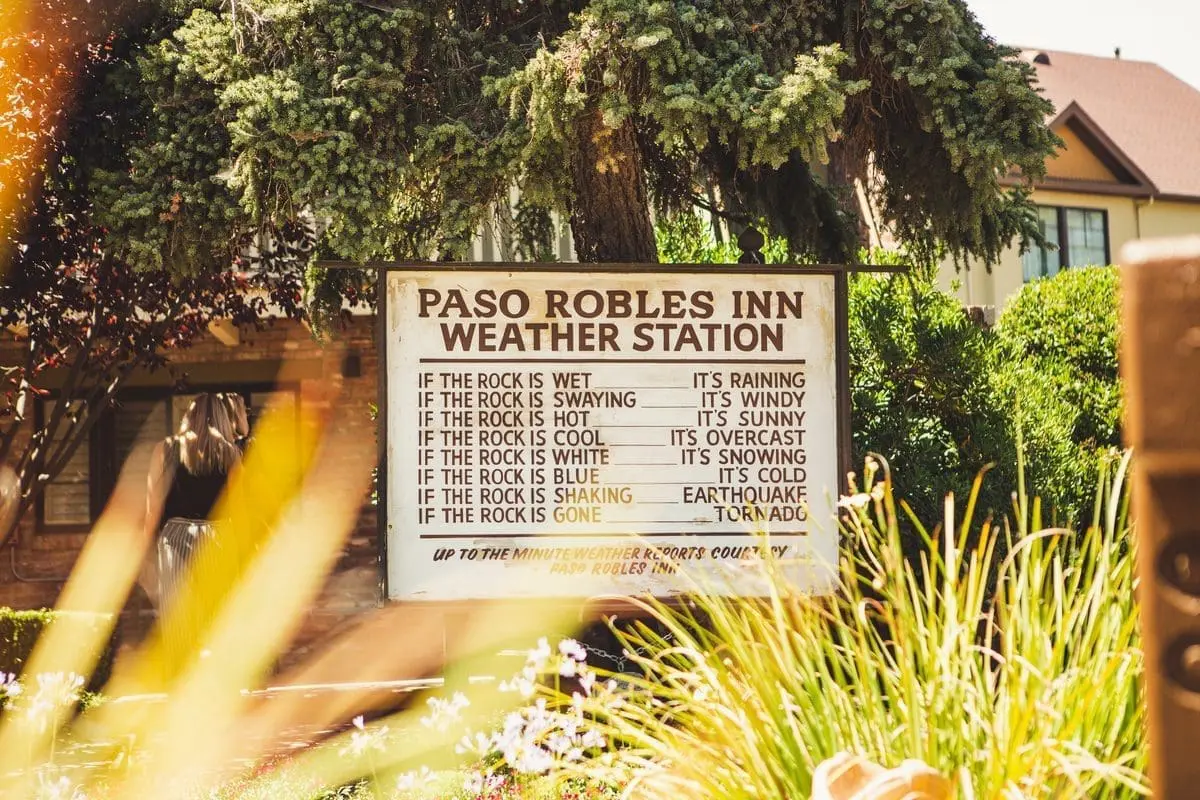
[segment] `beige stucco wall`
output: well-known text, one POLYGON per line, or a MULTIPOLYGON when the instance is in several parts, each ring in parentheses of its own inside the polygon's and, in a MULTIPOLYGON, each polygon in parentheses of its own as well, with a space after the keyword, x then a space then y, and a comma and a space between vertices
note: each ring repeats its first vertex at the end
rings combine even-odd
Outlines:
POLYGON ((1063 141, 1063 145, 1047 163, 1047 172, 1057 178, 1114 183, 1118 182, 1117 178, 1087 146, 1066 125, 1054 130, 1063 141))
MULTIPOLYGON (((1129 242, 1137 239, 1200 233, 1200 203, 1187 203, 1039 190, 1034 192, 1032 199, 1037 204, 1107 210, 1108 214, 1109 252, 1113 261, 1118 258, 1122 247, 1129 242)), ((1000 308, 1023 286, 1022 264, 1018 249, 1014 247, 1004 253, 1000 262, 989 273, 981 262, 971 262, 965 271, 956 272, 952 262, 941 264, 940 282, 944 289, 952 291, 965 303, 973 305, 991 305, 1000 308)))
MULTIPOLYGON (((1188 203, 1169 201, 1142 201, 1141 216, 1141 237, 1152 238, 1187 235, 1200 233, 1200 203, 1188 203)), ((1119 248, 1114 248, 1113 253, 1114 261, 1119 255, 1119 248)))

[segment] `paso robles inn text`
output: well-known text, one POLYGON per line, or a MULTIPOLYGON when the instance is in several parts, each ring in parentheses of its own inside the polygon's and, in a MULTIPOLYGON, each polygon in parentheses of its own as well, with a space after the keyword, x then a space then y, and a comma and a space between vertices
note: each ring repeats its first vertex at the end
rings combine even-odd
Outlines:
MULTIPOLYGON (((608 291, 547 289, 540 294, 539 321, 526 321, 535 303, 526 291, 482 289, 468 295, 457 287, 444 291, 428 288, 419 290, 421 316, 458 320, 439 324, 446 351, 481 352, 522 352, 546 350, 557 352, 747 352, 779 352, 783 349, 784 327, 782 323, 710 321, 716 312, 714 292, 707 290, 690 292, 612 289, 608 291), (635 320, 622 342, 622 326, 611 320, 635 320)), ((731 320, 778 319, 801 319, 803 292, 733 290, 731 320)))

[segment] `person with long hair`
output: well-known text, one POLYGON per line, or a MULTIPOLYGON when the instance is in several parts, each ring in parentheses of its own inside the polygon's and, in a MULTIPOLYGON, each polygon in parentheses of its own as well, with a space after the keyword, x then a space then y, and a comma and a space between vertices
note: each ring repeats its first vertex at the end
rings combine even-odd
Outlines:
POLYGON ((159 444, 152 454, 148 485, 147 526, 154 526, 147 533, 153 536, 156 555, 154 575, 143 575, 143 587, 160 608, 166 606, 193 554, 203 542, 215 535, 218 524, 211 519, 229 477, 241 458, 242 450, 238 445, 239 423, 227 398, 219 394, 203 393, 195 398, 183 416, 177 433, 159 444))
POLYGON ((248 413, 244 397, 240 394, 235 392, 220 395, 227 403, 231 417, 233 421, 237 445, 244 451, 248 445, 250 430, 248 419, 248 413))

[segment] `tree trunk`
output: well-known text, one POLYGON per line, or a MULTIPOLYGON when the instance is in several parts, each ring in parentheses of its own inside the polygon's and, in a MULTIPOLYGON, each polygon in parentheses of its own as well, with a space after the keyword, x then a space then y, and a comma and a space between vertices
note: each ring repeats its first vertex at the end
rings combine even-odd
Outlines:
POLYGON ((577 257, 582 262, 657 262, 656 243, 634 123, 629 119, 617 130, 606 127, 599 109, 591 109, 578 119, 572 169, 575 191, 572 210, 571 225, 577 257))
POLYGON ((857 193, 856 180, 866 180, 866 160, 864 155, 847 143, 839 141, 830 143, 828 171, 830 187, 836 195, 838 206, 851 226, 851 230, 861 248, 870 248, 870 227, 857 193))

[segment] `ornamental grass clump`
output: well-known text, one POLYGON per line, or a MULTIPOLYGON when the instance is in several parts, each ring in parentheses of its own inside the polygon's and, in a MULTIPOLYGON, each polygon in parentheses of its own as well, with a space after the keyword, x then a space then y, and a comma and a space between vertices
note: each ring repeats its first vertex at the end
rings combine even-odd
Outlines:
POLYGON ((584 773, 629 784, 632 796, 647 798, 809 798, 814 770, 824 760, 846 750, 889 766, 917 758, 952 779, 960 798, 1125 798, 1146 793, 1143 705, 1139 685, 1142 663, 1134 605, 1135 582, 1124 485, 1127 459, 1104 481, 1092 526, 1083 531, 1039 529, 1039 510, 1020 496, 1014 504, 1016 524, 1002 526, 972 517, 978 482, 960 522, 949 497, 943 524, 929 532, 907 516, 884 469, 869 461, 861 485, 842 502, 844 546, 838 593, 828 598, 807 597, 791 588, 764 546, 761 567, 772 575, 770 596, 759 601, 701 594, 690 607, 646 606, 664 633, 643 624, 622 637, 645 675, 626 682, 618 697, 588 704, 585 711, 615 748, 579 767, 584 773), (905 522, 913 524, 930 545, 918 564, 903 560, 900 531, 905 522))
MULTIPOLYGON (((175 600, 145 639, 118 656, 96 702, 83 694, 88 678, 105 659, 112 632, 151 541, 144 535, 145 476, 126 468, 110 504, 99 519, 58 602, 17 675, 0 671, 0 797, 70 800, 226 800, 405 797, 428 784, 449 789, 434 796, 482 796, 466 788, 480 776, 459 769, 475 757, 454 751, 466 728, 481 730, 516 713, 523 722, 489 739, 526 772, 545 772, 567 755, 543 749, 533 738, 556 732, 562 715, 549 716, 530 699, 533 675, 520 676, 508 693, 473 677, 496 675, 505 648, 577 625, 569 609, 556 605, 518 615, 498 604, 479 604, 458 636, 443 639, 441 622, 401 605, 362 613, 355 627, 295 666, 279 673, 275 665, 301 627, 352 532, 372 478, 373 445, 338 423, 337 383, 308 382, 302 403, 274 402, 261 419, 246 457, 233 475, 216 513, 223 531, 189 567, 175 600), (417 678, 440 673, 448 694, 394 710, 396 698, 375 684, 381 677, 417 678), (316 700, 296 691, 271 694, 269 687, 332 684, 339 687, 316 700)), ((585 730, 554 740, 568 745, 585 741, 585 730)))

